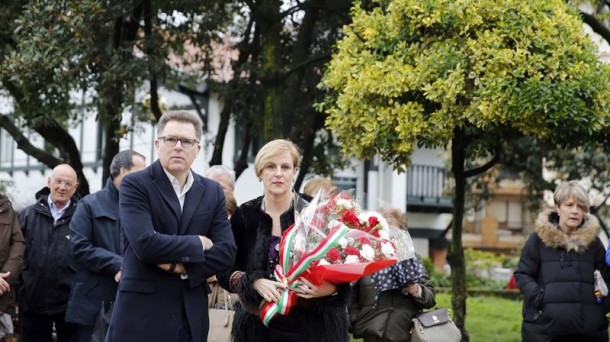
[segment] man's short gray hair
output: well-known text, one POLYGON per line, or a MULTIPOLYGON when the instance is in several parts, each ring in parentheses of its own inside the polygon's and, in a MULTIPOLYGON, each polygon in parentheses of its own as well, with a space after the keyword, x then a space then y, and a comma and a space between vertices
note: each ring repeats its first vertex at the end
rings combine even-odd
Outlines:
POLYGON ((229 185, 234 189, 235 187, 235 174, 234 170, 224 165, 212 165, 207 171, 205 176, 209 178, 215 176, 220 176, 224 175, 228 177, 229 181, 229 185))
POLYGON ((157 125, 157 134, 159 137, 162 133, 167 123, 171 121, 174 121, 186 123, 190 123, 194 126, 196 137, 194 137, 200 141, 203 134, 203 125, 202 121, 197 114, 188 111, 182 110, 178 110, 174 111, 169 111, 162 115, 157 125))

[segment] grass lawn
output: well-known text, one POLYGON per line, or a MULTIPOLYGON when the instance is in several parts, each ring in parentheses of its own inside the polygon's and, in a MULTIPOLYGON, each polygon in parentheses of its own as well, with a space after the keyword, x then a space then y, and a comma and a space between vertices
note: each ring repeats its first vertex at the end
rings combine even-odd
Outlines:
MULTIPOLYGON (((521 325, 521 312, 522 302, 501 298, 480 296, 482 297, 468 297, 467 303, 466 328, 470 336, 470 341, 475 342, 484 341, 507 342, 521 341, 520 327, 521 325)), ((450 294, 437 294, 436 298, 438 307, 451 308, 450 294)), ((360 339, 352 339, 352 341, 363 341, 360 339)))

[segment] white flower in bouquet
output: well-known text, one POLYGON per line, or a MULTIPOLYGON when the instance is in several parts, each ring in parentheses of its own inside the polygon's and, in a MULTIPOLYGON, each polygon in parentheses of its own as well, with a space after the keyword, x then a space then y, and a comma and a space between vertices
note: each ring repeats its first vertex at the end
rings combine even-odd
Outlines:
POLYGON ((384 255, 389 258, 395 256, 396 251, 392 243, 388 242, 383 242, 381 246, 381 250, 384 255))
POLYGON ((364 226, 368 225, 369 219, 371 217, 371 213, 373 212, 362 212, 358 214, 358 218, 361 225, 364 226))
POLYGON ((389 229, 385 228, 383 228, 379 230, 379 234, 380 238, 385 239, 383 240, 388 240, 389 238, 389 229))
POLYGON ((375 258, 375 251, 370 245, 366 244, 363 244, 360 253, 363 258, 369 261, 373 261, 375 258))
POLYGON ((342 237, 338 242, 339 246, 343 249, 345 249, 350 241, 344 237, 342 237))
POLYGON ((347 255, 344 262, 345 264, 349 264, 360 263, 360 258, 358 256, 354 255, 347 255))
POLYGON ((353 208, 353 202, 347 199, 343 198, 338 198, 336 202, 339 209, 340 208, 342 210, 348 210, 353 208))
POLYGON ((371 211, 366 212, 358 213, 358 217, 360 225, 365 228, 366 231, 369 231, 383 239, 388 239, 389 235, 389 226, 386 219, 382 215, 377 212, 371 211))

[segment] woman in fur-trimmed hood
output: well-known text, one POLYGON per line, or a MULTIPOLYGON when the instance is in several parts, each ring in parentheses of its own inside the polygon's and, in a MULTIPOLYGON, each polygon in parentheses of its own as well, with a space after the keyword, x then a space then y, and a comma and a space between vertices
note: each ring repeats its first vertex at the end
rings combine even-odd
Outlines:
POLYGON ((587 191, 576 180, 559 184, 554 195, 555 208, 543 211, 536 221, 536 230, 529 238, 524 247, 514 276, 524 297, 522 331, 523 341, 608 341, 608 322, 605 315, 609 310, 610 299, 606 298, 598 303, 595 296, 594 270, 600 270, 606 282, 610 281, 610 271, 605 262, 605 249, 598 235, 600 227, 596 218, 588 213, 589 201, 587 191))

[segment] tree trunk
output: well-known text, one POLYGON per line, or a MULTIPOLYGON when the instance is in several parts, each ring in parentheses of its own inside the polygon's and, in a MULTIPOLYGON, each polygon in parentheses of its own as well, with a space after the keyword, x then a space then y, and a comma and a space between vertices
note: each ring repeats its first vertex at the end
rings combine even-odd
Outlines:
POLYGON ((119 151, 119 141, 120 137, 117 136, 117 132, 120 127, 121 116, 122 115, 118 114, 104 126, 105 133, 105 143, 103 155, 102 170, 102 187, 104 186, 105 182, 110 175, 110 165, 114 157, 119 151))
POLYGON ((455 180, 455 191, 453 207, 453 216, 452 239, 448 255, 448 259, 451 271, 452 304, 454 321, 461 331, 463 337, 462 341, 470 341, 465 327, 467 291, 466 290, 466 275, 465 260, 462 242, 462 230, 465 202, 466 173, 465 172, 465 151, 466 145, 464 132, 460 129, 455 129, 454 136, 452 143, 452 170, 455 180))
POLYGON ((282 24, 280 12, 280 2, 276 0, 262 0, 257 12, 255 13, 257 26, 258 24, 260 28, 261 38, 261 77, 263 105, 263 141, 267 142, 274 139, 282 137, 284 124, 280 115, 283 90, 283 84, 279 78, 282 73, 282 68, 283 64, 281 56, 282 43, 281 40, 282 24))

